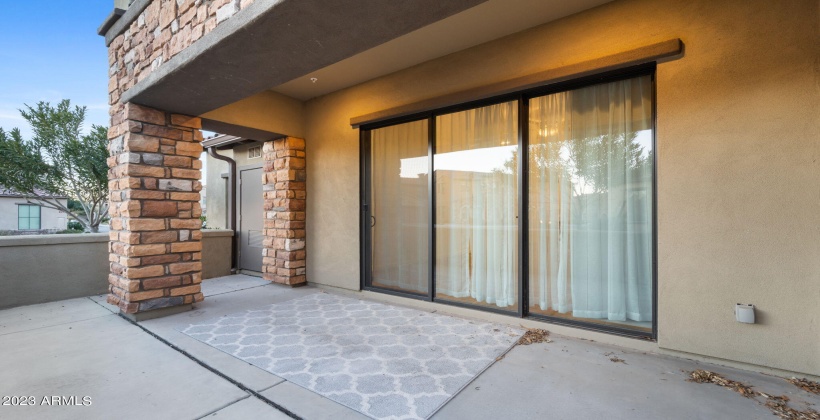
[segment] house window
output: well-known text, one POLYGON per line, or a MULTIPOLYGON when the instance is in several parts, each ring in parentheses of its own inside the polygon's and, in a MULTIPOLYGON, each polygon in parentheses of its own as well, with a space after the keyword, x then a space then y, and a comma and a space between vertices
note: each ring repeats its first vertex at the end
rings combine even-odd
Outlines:
POLYGON ((387 122, 362 127, 362 165, 363 288, 461 306, 467 306, 641 337, 655 337, 655 293, 654 64, 539 88, 387 122))
POLYGON ((262 147, 260 146, 255 146, 257 147, 252 147, 248 149, 248 157, 249 159, 260 158, 262 154, 262 147))
POLYGON ((18 205, 18 230, 39 230, 41 225, 40 221, 41 219, 40 205, 22 205, 18 205))

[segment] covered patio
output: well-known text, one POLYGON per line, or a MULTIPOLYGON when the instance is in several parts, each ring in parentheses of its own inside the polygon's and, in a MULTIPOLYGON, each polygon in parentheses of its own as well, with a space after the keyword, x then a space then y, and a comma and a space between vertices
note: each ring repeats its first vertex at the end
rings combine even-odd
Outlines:
MULTIPOLYGON (((111 230, 109 234, 107 302, 117 306, 120 314, 152 331, 156 324, 218 352, 233 354, 288 383, 286 367, 268 352, 259 355, 217 327, 224 314, 248 322, 294 318, 275 307, 279 295, 288 296, 286 308, 313 298, 307 291, 278 291, 264 300, 263 288, 209 297, 237 302, 215 312, 200 285, 212 260, 203 243, 203 223, 233 232, 232 243, 218 247, 218 254, 232 257, 231 269, 253 271, 272 283, 324 288, 348 299, 374 299, 438 314, 449 312, 519 328, 519 324, 644 352, 693 358, 786 377, 818 377, 818 242, 812 226, 820 226, 817 198, 804 190, 818 181, 816 58, 817 2, 797 1, 775 7, 764 1, 596 0, 584 1, 474 0, 390 2, 139 0, 114 15, 100 28, 109 52, 111 230), (230 144, 205 140, 203 131, 241 139, 230 144), (252 255, 254 268, 241 261, 252 255), (756 317, 738 317, 739 309, 756 317)), ((413 406, 447 409, 464 396, 432 401, 413 406)), ((355 406, 365 399, 345 392, 337 400, 355 406)), ((493 347, 482 355, 493 360, 504 352, 493 347)), ((569 393, 573 379, 559 379, 569 393)), ((594 398, 586 388, 579 403, 594 398)), ((548 386, 535 380, 526 390, 548 386)), ((130 351, 119 344, 108 351, 130 351)), ((519 349, 500 361, 508 364, 519 349)))
MULTIPOLYGON (((454 307, 434 306, 425 302, 401 301, 413 308, 388 302, 391 298, 369 293, 359 294, 321 287, 286 288, 251 276, 236 275, 203 281, 202 292, 207 298, 192 311, 135 323, 117 314, 117 308, 106 303, 103 295, 0 310, 0 346, 6 349, 0 365, 6 379, 0 384, 3 395, 13 396, 24 390, 37 398, 37 406, 0 406, 1 418, 150 418, 154 419, 251 418, 355 419, 369 417, 218 348, 183 332, 192 325, 263 309, 273 304, 282 307, 309 298, 358 299, 365 305, 388 305, 393 313, 410 310, 435 316, 441 315, 481 328, 489 325, 500 334, 525 327, 544 328, 544 324, 454 307), (41 404, 43 397, 75 396, 52 405, 41 404)), ((480 419, 548 416, 552 418, 742 418, 759 419, 774 418, 761 399, 746 398, 731 390, 687 381, 692 370, 705 369, 769 395, 789 397, 788 406, 804 412, 820 403, 820 396, 804 391, 779 377, 552 334, 549 342, 513 346, 433 413, 432 418, 469 418, 480 419)), ((306 312, 296 312, 294 318, 307 317, 306 312)), ((307 359, 312 365, 320 356, 307 359)), ((391 418, 413 418, 399 415, 391 418)))

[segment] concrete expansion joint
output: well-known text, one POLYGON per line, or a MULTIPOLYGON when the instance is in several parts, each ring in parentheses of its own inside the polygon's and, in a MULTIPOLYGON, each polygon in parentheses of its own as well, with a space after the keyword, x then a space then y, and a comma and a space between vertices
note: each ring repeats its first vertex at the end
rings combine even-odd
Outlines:
POLYGON ((270 284, 265 284, 252 287, 245 288, 236 290, 231 290, 218 293, 213 293, 208 295, 209 298, 215 296, 231 293, 238 291, 245 290, 253 289, 263 287, 267 287, 272 285, 274 283, 268 283, 270 284))
MULTIPOLYGON (((149 330, 133 320, 121 313, 117 313, 120 317, 143 331, 168 347, 176 351, 182 355, 237 387, 248 394, 257 398, 270 406, 292 418, 298 420, 304 420, 291 411, 267 398, 260 393, 246 386, 240 382, 230 377, 184 350, 173 344, 167 340, 149 330)), ((235 403, 242 400, 242 399, 232 402, 235 403)))
POLYGON ((245 395, 230 402, 222 405, 211 411, 203 415, 196 418, 196 420, 204 419, 217 413, 222 410, 234 405, 247 399, 251 397, 251 394, 245 394, 245 395))
POLYGON ((1 333, 0 336, 4 336, 9 335, 16 334, 33 331, 49 328, 60 326, 70 325, 71 324, 75 324, 91 320, 108 316, 108 314, 104 315, 96 316, 89 318, 81 319, 68 322, 53 324, 48 325, 35 328, 28 329, 26 330, 14 331, 6 333, 1 333))

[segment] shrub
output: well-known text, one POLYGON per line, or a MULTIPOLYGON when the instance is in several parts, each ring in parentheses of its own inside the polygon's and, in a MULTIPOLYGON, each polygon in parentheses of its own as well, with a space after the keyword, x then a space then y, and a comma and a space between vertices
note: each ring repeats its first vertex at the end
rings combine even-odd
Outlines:
POLYGON ((80 228, 82 229, 68 229, 56 232, 54 233, 59 234, 80 234, 84 233, 84 229, 80 228))

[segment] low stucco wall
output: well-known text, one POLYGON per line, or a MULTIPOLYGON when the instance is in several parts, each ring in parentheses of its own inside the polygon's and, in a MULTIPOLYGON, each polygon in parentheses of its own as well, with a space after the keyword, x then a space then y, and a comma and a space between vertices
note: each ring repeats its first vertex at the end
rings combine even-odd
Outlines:
POLYGON ((206 279, 224 276, 231 274, 231 245, 233 234, 233 230, 213 229, 205 229, 201 231, 203 235, 202 258, 202 278, 206 279))
POLYGON ((106 293, 108 288, 108 233, 74 234, 0 237, 0 309, 106 293))
MULTIPOLYGON (((108 292, 108 245, 109 237, 107 233, 93 234, 72 234, 0 237, 0 304, 0 309, 102 294, 108 292)), ((203 245, 202 258, 204 279, 231 274, 231 239, 234 233, 229 230, 203 230, 203 245)))

